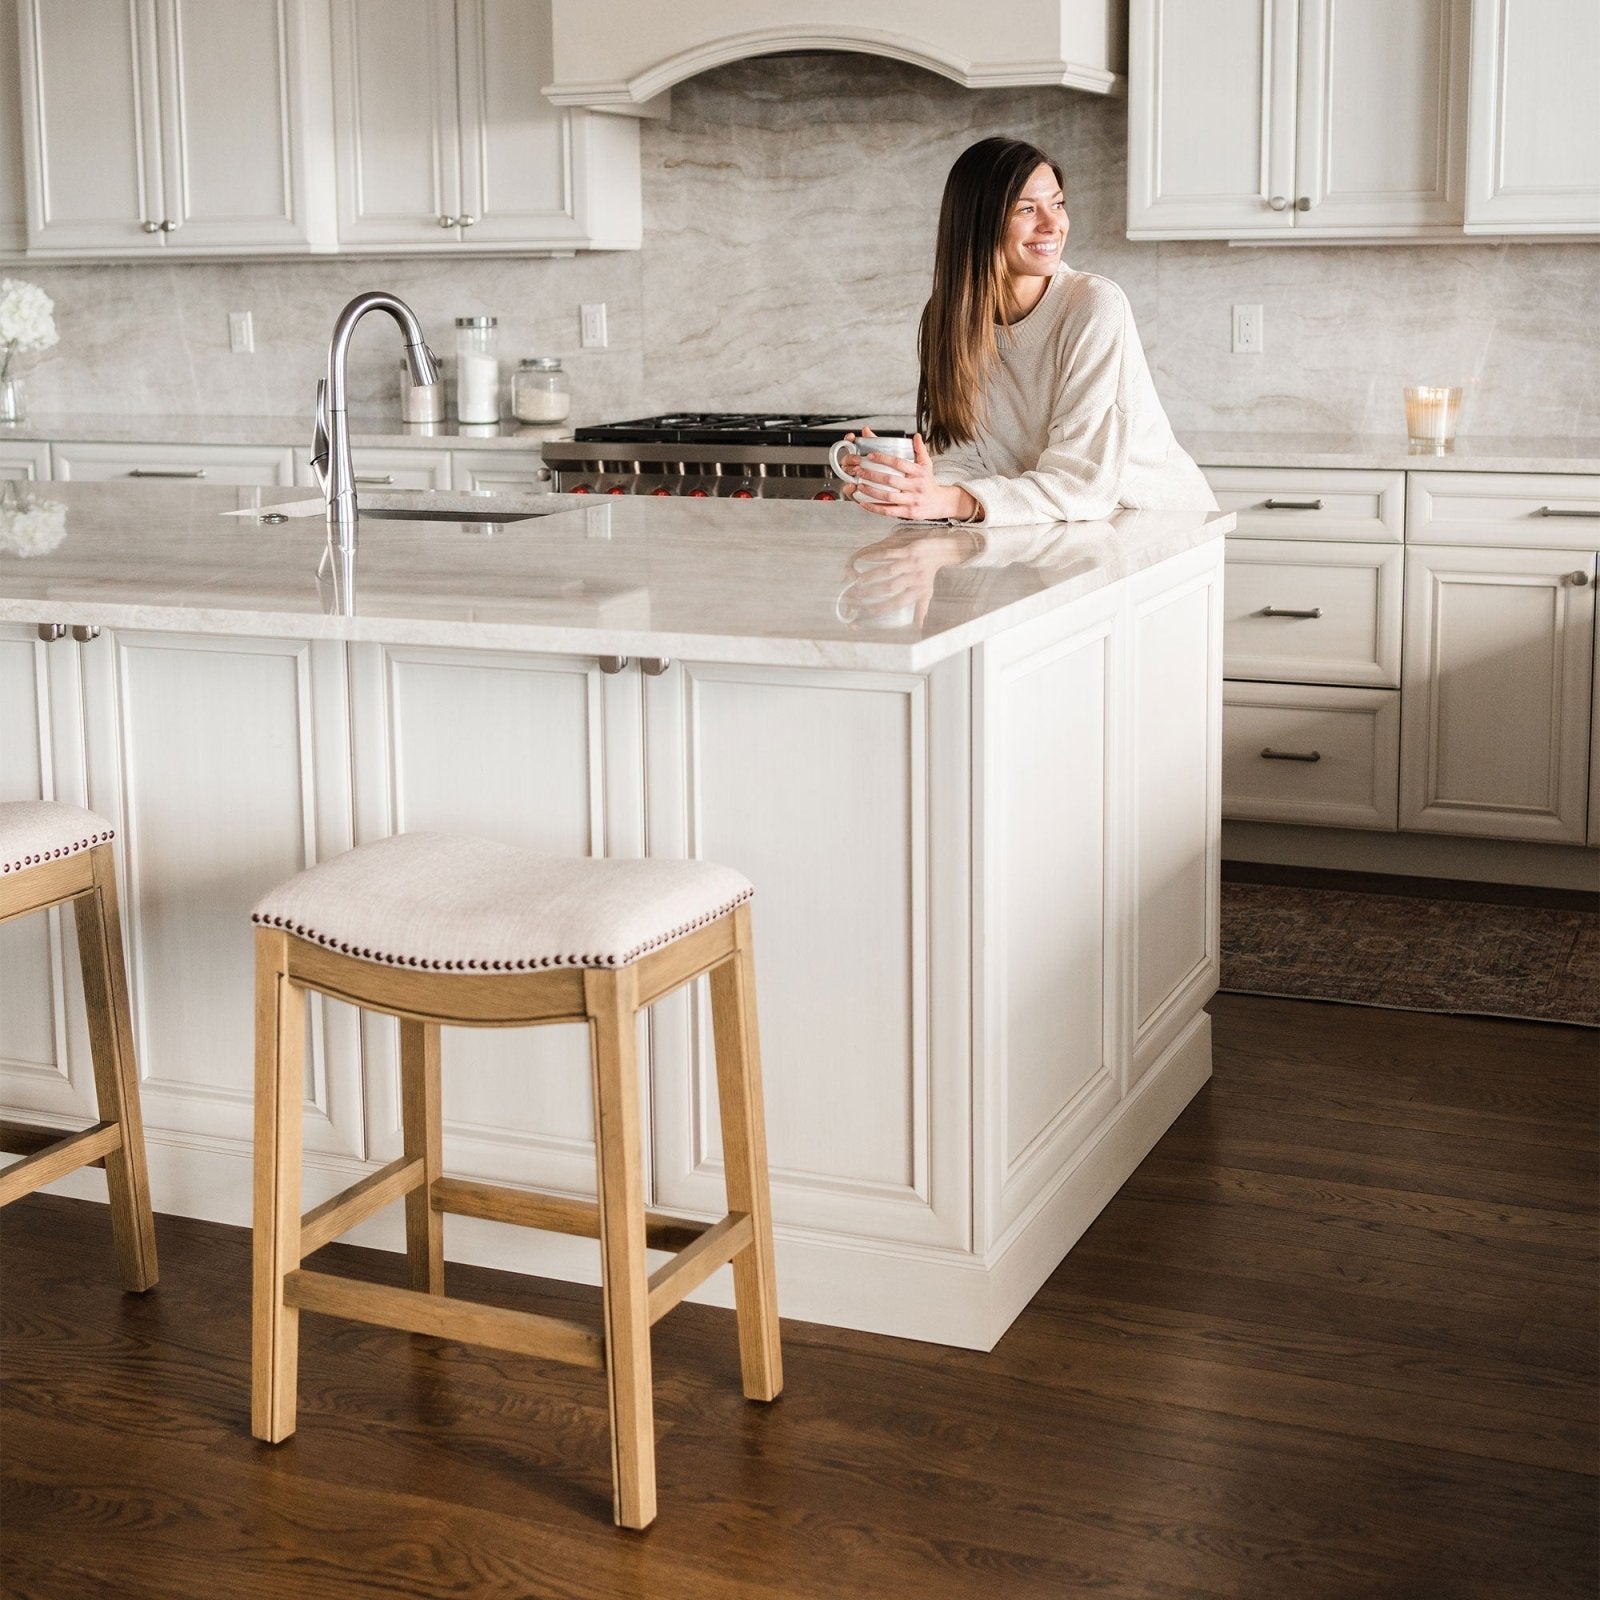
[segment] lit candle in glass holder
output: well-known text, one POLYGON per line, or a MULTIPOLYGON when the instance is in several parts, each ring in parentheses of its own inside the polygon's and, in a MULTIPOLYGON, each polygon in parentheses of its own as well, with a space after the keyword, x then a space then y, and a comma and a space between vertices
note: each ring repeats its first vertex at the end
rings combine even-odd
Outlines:
POLYGON ((1461 386, 1406 386, 1404 392, 1408 438, 1413 451, 1443 453, 1453 448, 1462 391, 1461 386))

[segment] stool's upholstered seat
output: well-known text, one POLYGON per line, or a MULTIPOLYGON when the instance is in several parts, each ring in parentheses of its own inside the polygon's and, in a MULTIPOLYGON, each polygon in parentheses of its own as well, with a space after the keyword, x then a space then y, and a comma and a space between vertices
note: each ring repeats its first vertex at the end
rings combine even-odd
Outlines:
POLYGON ((627 860, 555 857, 472 837, 410 832, 362 846, 299 874, 270 892, 254 909, 253 920, 354 958, 392 966, 450 972, 505 973, 557 967, 616 968, 716 920, 753 895, 751 883, 732 869, 702 862, 664 859, 627 860))
POLYGON ((83 808, 54 801, 0 802, 0 874, 19 872, 48 861, 73 855, 110 841, 114 836, 114 830, 104 818, 83 808))

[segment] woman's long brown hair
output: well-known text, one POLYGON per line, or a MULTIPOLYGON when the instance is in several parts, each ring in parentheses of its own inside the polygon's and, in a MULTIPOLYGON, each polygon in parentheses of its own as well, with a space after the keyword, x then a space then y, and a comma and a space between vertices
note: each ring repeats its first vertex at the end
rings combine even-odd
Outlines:
POLYGON ((919 327, 918 425, 934 454, 974 439, 981 427, 985 382, 998 357, 997 324, 1007 320, 1008 290, 1000 250, 1010 212, 1031 174, 1043 164, 1063 183, 1060 166, 1036 147, 1021 141, 992 137, 970 146, 953 164, 945 185, 938 224, 932 290, 919 327))

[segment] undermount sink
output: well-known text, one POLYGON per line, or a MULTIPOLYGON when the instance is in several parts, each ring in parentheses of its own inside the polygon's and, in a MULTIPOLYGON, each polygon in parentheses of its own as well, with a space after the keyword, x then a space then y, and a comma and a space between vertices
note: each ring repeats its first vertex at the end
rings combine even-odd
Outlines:
POLYGON ((414 521, 434 521, 479 524, 506 524, 549 514, 543 511, 519 510, 455 510, 408 508, 358 508, 357 516, 361 520, 380 519, 414 521))

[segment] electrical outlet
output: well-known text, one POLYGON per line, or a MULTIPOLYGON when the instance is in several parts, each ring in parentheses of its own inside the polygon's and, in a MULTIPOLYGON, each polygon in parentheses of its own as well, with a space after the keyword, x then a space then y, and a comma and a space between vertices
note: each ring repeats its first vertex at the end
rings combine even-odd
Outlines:
POLYGON ((229 344, 230 351, 236 353, 253 353, 255 348, 253 334, 252 313, 248 311, 228 312, 229 344))
POLYGON ((580 305, 580 347, 587 349, 602 349, 607 347, 606 303, 591 303, 580 305))
POLYGON ((1232 310, 1232 341, 1231 348, 1233 353, 1260 354, 1264 348, 1264 324, 1263 307, 1259 305, 1233 305, 1232 310))

